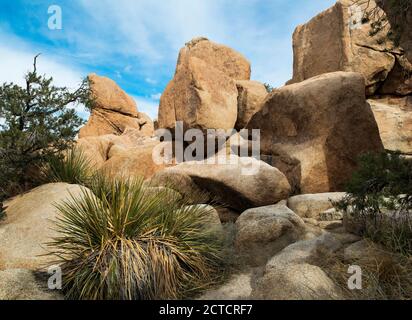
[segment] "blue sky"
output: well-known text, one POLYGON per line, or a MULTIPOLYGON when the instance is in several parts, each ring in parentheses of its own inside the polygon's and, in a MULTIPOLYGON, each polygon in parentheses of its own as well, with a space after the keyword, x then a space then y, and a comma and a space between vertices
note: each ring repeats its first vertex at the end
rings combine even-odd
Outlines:
POLYGON ((40 72, 53 76, 58 84, 73 87, 91 72, 112 78, 137 101, 139 110, 148 113, 152 118, 156 118, 160 95, 173 75, 179 49, 192 38, 203 35, 213 41, 227 45, 239 51, 249 59, 252 65, 252 79, 268 83, 275 87, 283 85, 292 76, 292 35, 296 26, 307 21, 318 13, 334 4, 334 0, 133 0, 52 0, 0 0, 0 83, 7 82, 21 83, 25 72, 31 67, 33 56, 37 53, 43 53, 37 65, 40 72), (58 5, 62 8, 63 30, 50 30, 47 23, 49 18, 48 9, 52 5, 58 5))

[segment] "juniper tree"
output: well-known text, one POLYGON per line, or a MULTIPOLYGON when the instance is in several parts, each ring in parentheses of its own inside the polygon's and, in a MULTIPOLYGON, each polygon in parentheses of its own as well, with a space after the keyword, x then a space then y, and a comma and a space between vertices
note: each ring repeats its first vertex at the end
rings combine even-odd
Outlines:
POLYGON ((78 132, 78 128, 83 124, 83 120, 78 116, 74 108, 76 105, 83 104, 89 107, 89 85, 87 79, 83 80, 77 89, 71 90, 65 87, 58 87, 53 84, 53 78, 38 74, 36 66, 38 56, 35 56, 33 66, 33 70, 28 72, 25 77, 25 87, 12 83, 4 83, 0 88, 0 201, 6 197, 10 196, 34 186, 38 183, 38 172, 50 156, 59 154, 71 145, 78 132))

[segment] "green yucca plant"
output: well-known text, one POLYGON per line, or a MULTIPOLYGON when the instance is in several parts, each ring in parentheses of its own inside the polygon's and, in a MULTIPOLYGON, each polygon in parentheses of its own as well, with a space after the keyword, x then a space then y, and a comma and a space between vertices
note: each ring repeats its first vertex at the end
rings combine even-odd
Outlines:
POLYGON ((105 178, 92 182, 93 193, 86 189, 80 197, 74 197, 56 206, 61 213, 57 223, 57 230, 60 234, 50 245, 52 254, 58 257, 63 270, 63 288, 68 299, 104 300, 175 299, 191 296, 198 290, 214 283, 222 273, 217 271, 222 267, 222 239, 211 226, 210 210, 203 206, 189 206, 184 200, 166 188, 154 193, 144 186, 142 180, 131 180, 125 181, 105 178))
POLYGON ((66 152, 64 156, 54 156, 50 157, 44 175, 46 180, 52 182, 64 182, 72 184, 78 184, 87 186, 92 176, 93 172, 89 161, 82 150, 78 148, 74 147, 66 152))

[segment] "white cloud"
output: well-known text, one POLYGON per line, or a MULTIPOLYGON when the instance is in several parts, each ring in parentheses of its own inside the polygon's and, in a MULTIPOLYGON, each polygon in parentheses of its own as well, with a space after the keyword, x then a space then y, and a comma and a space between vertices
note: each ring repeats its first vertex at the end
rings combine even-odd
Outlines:
MULTIPOLYGON (((8 35, 0 34, 0 43, 3 43, 0 47, 0 84, 12 82, 21 86, 25 85, 24 77, 27 72, 33 69, 33 60, 36 54, 40 53, 42 50, 28 44, 8 35)), ((72 66, 60 62, 58 57, 51 56, 46 54, 41 54, 37 61, 37 70, 39 74, 44 74, 49 77, 52 76, 55 85, 72 89, 77 88, 85 74, 81 71, 72 66)), ((77 106, 76 109, 84 118, 89 114, 85 111, 83 106, 77 106)))
POLYGON ((155 93, 157 94, 152 94, 151 97, 152 101, 153 100, 159 101, 161 97, 162 93, 155 93))
POLYGON ((158 102, 144 97, 132 96, 135 101, 136 101, 137 105, 139 111, 145 113, 149 115, 151 119, 157 119, 158 115, 158 106, 159 106, 158 102))

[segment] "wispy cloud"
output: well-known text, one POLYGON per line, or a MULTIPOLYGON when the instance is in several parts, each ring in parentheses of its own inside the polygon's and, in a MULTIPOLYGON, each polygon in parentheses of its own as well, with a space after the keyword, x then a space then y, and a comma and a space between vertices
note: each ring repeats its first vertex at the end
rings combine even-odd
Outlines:
POLYGON ((88 0, 56 1, 63 8, 63 31, 50 31, 47 27, 47 2, 16 0, 12 2, 0 4, 0 29, 7 27, 6 35, 17 35, 27 46, 0 38, 0 80, 14 81, 21 80, 24 73, 31 64, 32 56, 38 52, 43 52, 40 68, 68 86, 77 83, 79 78, 93 72, 113 78, 124 89, 138 100, 142 111, 149 113, 152 117, 156 117, 159 94, 173 76, 179 49, 189 40, 198 36, 205 36, 214 41, 228 45, 245 55, 251 62, 253 79, 276 86, 282 86, 292 76, 292 34, 295 27, 333 4, 336 0, 247 0, 172 0, 164 1, 142 0, 88 0))

